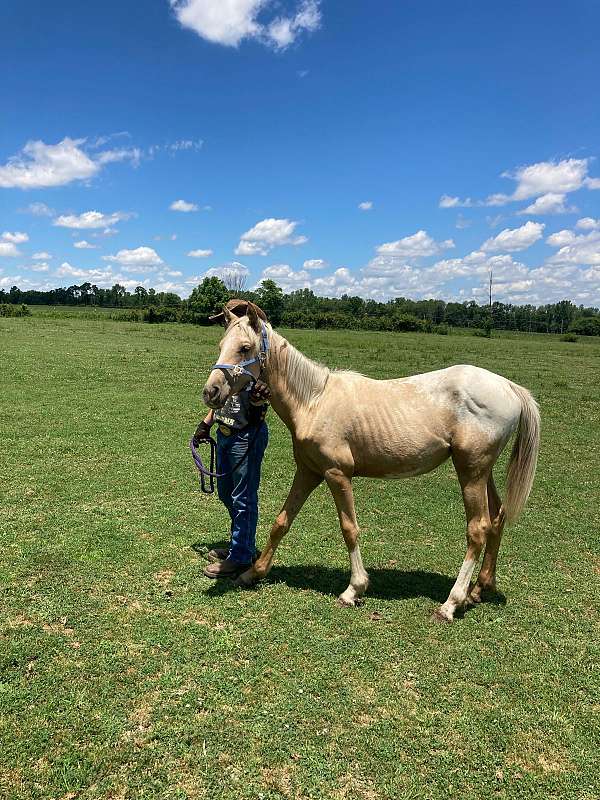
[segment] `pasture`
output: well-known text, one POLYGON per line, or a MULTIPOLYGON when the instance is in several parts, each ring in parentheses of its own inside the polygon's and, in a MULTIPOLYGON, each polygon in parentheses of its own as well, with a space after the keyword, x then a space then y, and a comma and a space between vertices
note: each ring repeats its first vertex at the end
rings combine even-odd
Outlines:
MULTIPOLYGON (((432 625, 429 615, 447 595, 464 555, 463 507, 451 463, 429 475, 403 482, 354 481, 363 557, 372 582, 363 607, 340 610, 334 600, 346 586, 350 567, 327 487, 317 489, 279 549, 271 576, 254 591, 203 578, 201 550, 225 538, 226 513, 216 498, 200 495, 186 442, 203 412, 199 392, 217 352, 218 330, 179 325, 153 326, 89 318, 0 319, 0 558, 2 631, 0 638, 0 795, 8 800, 155 800, 314 798, 403 799, 550 798, 596 800, 600 794, 600 340, 565 343, 548 336, 476 337, 300 331, 281 332, 306 354, 333 367, 353 368, 377 378, 399 376, 466 362, 494 370, 529 388, 541 404, 543 430, 538 476, 525 514, 505 535, 498 568, 499 595, 447 626, 432 625)), ((294 470, 287 429, 270 413, 271 440, 263 469, 259 545, 285 496, 294 470)))

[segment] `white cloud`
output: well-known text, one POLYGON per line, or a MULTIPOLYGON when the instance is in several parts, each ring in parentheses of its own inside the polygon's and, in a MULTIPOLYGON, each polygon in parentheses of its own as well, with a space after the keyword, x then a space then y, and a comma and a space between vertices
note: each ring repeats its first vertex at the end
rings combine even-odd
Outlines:
POLYGON ((10 232, 6 231, 0 235, 0 240, 4 242, 9 242, 16 245, 29 241, 29 237, 27 233, 17 232, 12 233, 10 232))
POLYGON ((197 258, 205 258, 209 257, 213 255, 213 249, 196 249, 190 251, 187 253, 188 257, 197 258))
MULTIPOLYGON (((240 262, 233 261, 224 264, 220 266, 211 268, 204 273, 202 277, 217 277, 226 282, 230 279, 236 278, 246 278, 250 275, 248 268, 240 262)), ((199 283, 201 279, 192 279, 199 283)))
POLYGON ((504 172, 502 176, 517 181, 517 186, 511 200, 522 200, 550 193, 559 193, 563 194, 575 191, 582 187, 588 171, 589 159, 566 159, 559 161, 546 161, 520 167, 513 171, 504 172))
POLYGON ((308 271, 304 270, 294 271, 288 264, 277 264, 264 269, 259 282, 268 279, 273 280, 286 292, 290 292, 299 289, 307 287, 311 285, 311 277, 308 271))
POLYGON ((235 251, 235 255, 267 255, 274 247, 285 245, 302 245, 308 241, 306 236, 295 234, 295 230, 299 223, 286 219, 267 218, 261 221, 243 234, 235 251))
POLYGON ((186 139, 184 140, 177 140, 167 145, 167 149, 174 153, 181 151, 198 151, 202 149, 204 142, 202 139, 194 140, 186 139))
POLYGON ((104 228, 109 229, 119 221, 126 220, 135 215, 124 212, 115 212, 111 214, 106 214, 96 211, 89 211, 78 215, 61 215, 54 220, 53 225, 63 227, 74 229, 95 229, 104 228))
POLYGON ((277 10, 278 4, 272 0, 169 0, 176 16, 181 25, 194 31, 201 37, 211 42, 227 46, 237 47, 245 39, 255 39, 275 49, 284 49, 291 45, 303 31, 315 31, 320 26, 321 18, 319 7, 319 0, 303 0, 291 16, 278 16, 268 21, 259 21, 258 17, 270 9, 277 10))
POLYGON ((575 226, 580 229, 589 231, 594 230, 600 230, 600 219, 596 220, 590 217, 586 217, 578 220, 575 226))
POLYGON ((520 227, 515 229, 506 228, 496 236, 485 241, 481 249, 486 252, 504 251, 511 252, 520 251, 528 248, 541 239, 546 224, 529 221, 520 227))
POLYGON ((577 207, 565 205, 566 194, 562 193, 547 193, 537 198, 533 203, 517 212, 520 215, 543 215, 556 214, 577 213, 577 207))
POLYGON ((170 210, 187 213, 192 212, 198 211, 198 205, 194 203, 179 199, 180 200, 173 201, 170 206, 169 205, 170 210))
POLYGON ((81 240, 74 243, 73 246, 78 249, 96 249, 95 245, 91 244, 85 240, 81 240))
POLYGON ((9 257, 19 257, 20 253, 15 244, 11 242, 0 241, 0 258, 9 257))
POLYGON ((45 203, 39 202, 30 203, 26 208, 21 210, 24 213, 28 213, 37 216, 44 217, 42 216, 53 217, 56 213, 53 208, 48 207, 45 203))
POLYGON ((328 262, 322 259, 309 259, 304 261, 303 265, 304 269, 309 270, 317 270, 325 268, 328 266, 328 262))
POLYGON ((32 257, 33 260, 39 260, 44 261, 52 259, 53 257, 52 255, 45 251, 41 251, 33 254, 32 257))
MULTIPOLYGON (((72 182, 89 180, 97 174, 105 164, 117 161, 130 160, 135 163, 139 162, 140 151, 136 149, 109 150, 90 155, 82 148, 87 139, 73 139, 66 137, 56 144, 46 144, 42 141, 29 141, 17 155, 11 157, 6 164, 0 167, 0 187, 28 189, 62 186, 72 182)), ((47 214, 45 204, 31 204, 38 209, 30 213, 41 215, 47 214)))
POLYGON ((133 249, 123 249, 117 252, 116 255, 102 256, 103 260, 117 263, 127 270, 132 271, 153 269, 165 264, 153 248, 143 246, 133 249))
MULTIPOLYGON (((561 265, 600 266, 600 231, 592 230, 590 233, 568 237, 565 235, 562 240, 555 239, 556 244, 563 244, 558 251, 546 261, 546 265, 561 265)), ((571 232, 565 231, 561 234, 566 234, 571 232)))
POLYGON ((358 208, 363 211, 373 210, 372 209, 374 205, 373 201, 363 201, 358 204, 358 208))
POLYGON ((39 262, 41 263, 34 264, 29 267, 30 270, 36 272, 48 272, 49 270, 49 266, 48 264, 44 262, 39 262))
POLYGON ((564 203, 564 195, 578 190, 585 186, 590 189, 600 188, 600 179, 587 177, 591 159, 572 159, 554 160, 540 162, 519 167, 514 170, 502 172, 502 176, 516 182, 516 188, 512 194, 500 193, 491 194, 484 200, 463 199, 445 194, 440 198, 439 207, 446 208, 487 206, 492 207, 505 205, 511 202, 539 197, 539 201, 520 213, 540 214, 545 213, 568 213, 564 203), (562 195, 562 202, 558 197, 562 195))
POLYGON ((419 258, 435 255, 446 249, 455 247, 453 240, 449 239, 441 242, 436 242, 425 230, 420 230, 414 234, 395 241, 381 244, 376 249, 378 254, 386 256, 393 256, 404 259, 411 258, 419 258))
POLYGON ((459 197, 455 196, 450 196, 445 194, 440 197, 439 204, 439 208, 442 208, 472 207, 474 204, 471 198, 460 199, 459 197))
POLYGON ((546 239, 547 244, 554 247, 562 247, 575 241, 577 237, 573 231, 565 229, 551 234, 546 239))

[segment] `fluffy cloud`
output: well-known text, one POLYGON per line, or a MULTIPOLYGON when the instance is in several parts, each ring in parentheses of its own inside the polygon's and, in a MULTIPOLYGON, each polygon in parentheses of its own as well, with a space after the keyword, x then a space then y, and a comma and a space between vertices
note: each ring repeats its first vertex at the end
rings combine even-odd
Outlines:
POLYGON ((197 250, 192 250, 187 253, 188 257, 197 258, 205 258, 209 257, 213 255, 213 249, 195 249, 197 250))
POLYGON ((49 265, 45 262, 42 262, 31 265, 29 268, 31 271, 38 272, 48 272, 49 270, 49 265))
POLYGON ((586 217, 578 220, 576 226, 578 229, 590 231, 593 230, 600 230, 600 219, 596 220, 590 217, 586 217))
POLYGON ((600 179, 588 177, 590 159, 571 159, 545 161, 519 167, 514 170, 503 172, 502 177, 515 181, 517 186, 512 194, 499 193, 491 194, 484 200, 463 199, 445 194, 440 198, 439 207, 444 208, 487 206, 502 206, 515 201, 538 198, 538 200, 520 213, 542 214, 547 213, 566 213, 571 210, 564 205, 565 195, 578 190, 585 186, 590 189, 600 188, 600 179))
POLYGON ((372 210, 373 206, 373 201, 363 201, 358 204, 358 208, 363 211, 365 211, 372 210))
POLYGON ((11 242, 0 241, 0 257, 19 257, 20 253, 15 244, 11 242))
POLYGON ((557 214, 576 213, 577 209, 573 206, 566 205, 566 194, 562 193, 547 193, 537 198, 533 203, 517 212, 520 215, 542 215, 557 214))
POLYGON ((593 230, 589 233, 580 235, 568 235, 573 232, 565 231, 560 232, 563 236, 549 237, 549 243, 560 247, 557 253, 550 257, 547 261, 547 265, 583 265, 600 266, 600 230, 593 230))
POLYGON ((117 263, 124 269, 128 271, 138 271, 151 270, 163 265, 164 263, 154 249, 144 246, 133 249, 123 249, 117 252, 115 255, 103 256, 103 260, 111 262, 117 263))
POLYGON ((309 259, 303 262, 303 266, 305 270, 317 270, 322 269, 328 266, 328 262, 322 259, 309 259))
POLYGON ((51 217, 55 216, 55 211, 44 203, 40 202, 35 202, 28 205, 25 209, 21 209, 22 212, 31 214, 35 216, 44 217, 44 216, 51 217))
MULTIPOLYGON (((211 268, 204 273, 203 278, 208 277, 218 277, 230 288, 240 289, 249 275, 249 271, 247 267, 241 263, 236 261, 231 261, 220 266, 211 268)), ((199 283, 201 279, 194 279, 195 283, 199 283)))
POLYGON ((0 235, 0 241, 4 242, 8 242, 17 245, 29 241, 29 237, 27 233, 17 232, 12 233, 7 231, 0 235))
POLYGON ((377 253, 384 256, 394 256, 401 259, 420 258, 435 255, 446 249, 455 247, 453 240, 449 239, 441 242, 436 242, 425 230, 420 230, 414 234, 395 241, 381 244, 376 249, 377 253))
POLYGON ((169 0, 176 17, 181 25, 194 31, 205 40, 222 45, 237 47, 245 39, 255 39, 275 49, 284 49, 293 43, 302 32, 315 30, 319 27, 321 20, 318 0, 303 0, 292 15, 279 15, 268 21, 259 21, 258 17, 270 9, 276 10, 278 4, 272 0, 169 0))
POLYGON ((78 215, 61 215, 54 220, 53 225, 63 227, 74 229, 89 229, 110 228, 118 222, 124 220, 131 218, 134 214, 123 212, 115 212, 111 214, 106 214, 96 211, 89 211, 78 215))
POLYGON ((53 257, 51 254, 45 251, 41 251, 33 254, 32 257, 33 260, 37 260, 44 261, 52 259, 53 257))
POLYGON ((299 289, 307 287, 311 285, 311 277, 308 271, 304 270, 294 271, 288 264, 277 264, 266 268, 262 273, 260 281, 268 279, 275 281, 285 292, 290 292, 299 289))
MULTIPOLYGON (((62 186, 72 182, 89 180, 97 174, 105 164, 117 161, 131 160, 135 163, 139 162, 140 151, 131 149, 110 150, 91 155, 82 148, 87 139, 72 139, 67 137, 57 144, 46 144, 42 141, 29 141, 18 154, 10 158, 6 164, 0 167, 0 187, 28 189, 62 186)), ((35 204, 41 210, 42 204, 35 204)))
POLYGON ((503 250, 509 252, 521 251, 530 247, 542 237, 545 226, 543 223, 537 223, 529 221, 520 227, 515 229, 506 228, 496 236, 485 241, 481 249, 485 252, 495 252, 503 250))
POLYGON ((81 240, 74 243, 73 246, 78 249, 96 249, 95 245, 91 244, 85 240, 81 240))
POLYGON ((551 161, 539 162, 531 165, 520 167, 513 171, 503 173, 502 176, 517 181, 517 186, 511 199, 522 200, 550 193, 558 193, 563 194, 575 191, 582 187, 588 171, 589 159, 566 159, 559 161, 551 161))
POLYGON ((169 205, 170 210, 187 213, 194 212, 198 211, 198 205, 194 203, 179 199, 180 200, 173 201, 170 206, 169 205))
POLYGON ((273 248, 283 245, 302 245, 308 241, 306 236, 295 234, 295 230, 299 223, 286 219, 267 218, 261 221, 243 234, 235 251, 235 255, 267 255, 273 248))

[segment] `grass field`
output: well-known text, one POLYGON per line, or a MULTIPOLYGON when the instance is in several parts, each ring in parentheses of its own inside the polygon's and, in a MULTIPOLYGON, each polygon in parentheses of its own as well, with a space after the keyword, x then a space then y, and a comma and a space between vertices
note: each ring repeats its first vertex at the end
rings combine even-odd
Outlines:
MULTIPOLYGON (((448 627, 432 625, 429 613, 446 597, 464 555, 464 520, 456 479, 449 464, 430 475, 404 482, 355 481, 363 557, 373 581, 363 608, 338 609, 334 597, 347 586, 348 564, 333 505, 324 487, 316 491, 282 545, 269 580, 252 592, 202 578, 200 549, 224 538, 226 513, 215 498, 200 496, 186 443, 202 412, 198 394, 215 355, 218 330, 38 316, 0 320, 0 507, 1 513, 0 796, 9 800, 194 800, 198 798, 440 799, 549 798, 596 800, 600 795, 600 341, 565 344, 551 337, 478 338, 293 331, 288 336, 303 352, 332 366, 354 368, 376 377, 401 376, 465 361, 489 368, 531 388, 542 406, 543 442, 537 481, 525 515, 505 536, 499 564, 499 596, 448 627)), ((260 542, 284 497, 293 471, 289 436, 273 414, 261 494, 260 542)))

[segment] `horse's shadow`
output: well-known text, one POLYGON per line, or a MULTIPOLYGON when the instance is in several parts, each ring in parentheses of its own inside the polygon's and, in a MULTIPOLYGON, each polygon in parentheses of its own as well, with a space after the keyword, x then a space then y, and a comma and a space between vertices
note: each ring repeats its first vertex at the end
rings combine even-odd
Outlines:
MULTIPOLYGON (((405 600, 414 598, 425 597, 437 603, 443 603, 447 598, 454 583, 455 579, 443 574, 421 570, 403 570, 379 567, 368 567, 370 582, 366 597, 385 600, 405 600)), ((342 569, 313 564, 284 566, 275 564, 263 583, 282 583, 294 589, 315 591, 327 596, 336 597, 347 587, 349 579, 349 569, 342 569)), ((212 596, 218 596, 238 589, 233 580, 225 579, 212 583, 205 593, 212 596)), ((486 594, 485 601, 496 605, 506 605, 506 598, 501 592, 486 594)), ((215 545, 193 544, 192 549, 201 554, 216 546, 227 546, 220 542, 215 545)))

